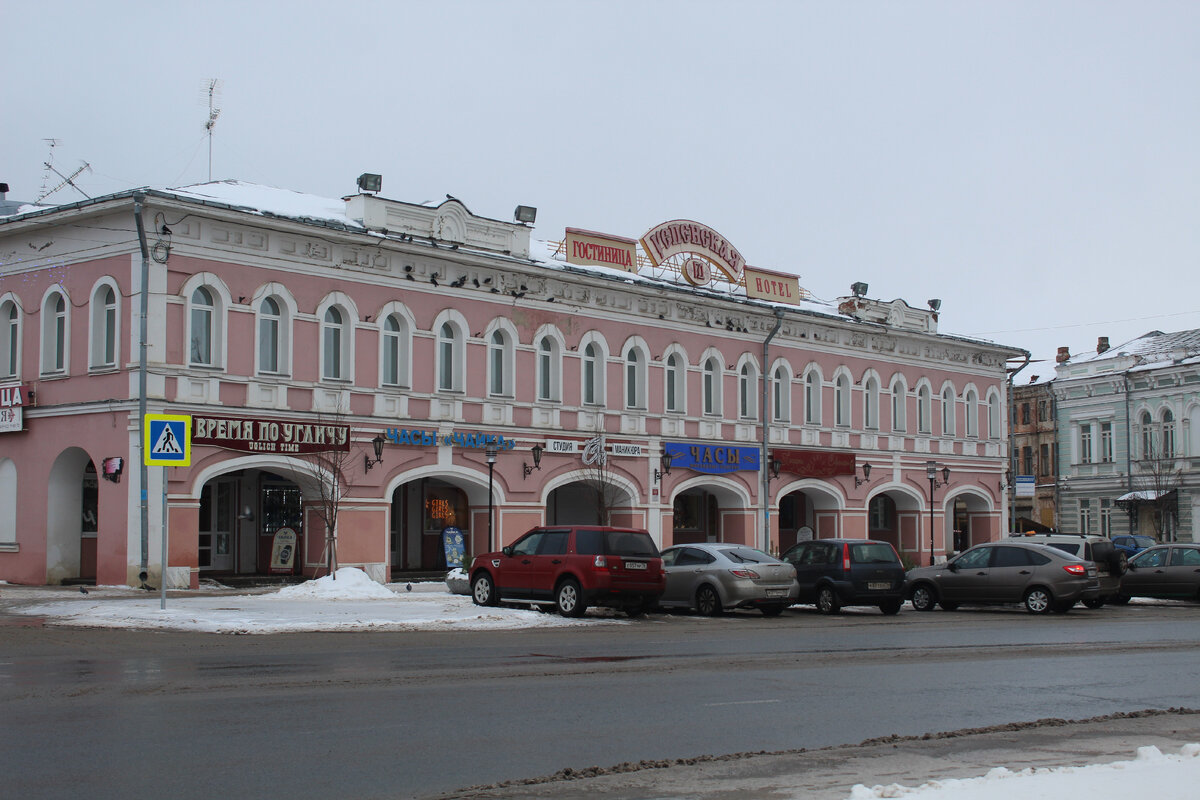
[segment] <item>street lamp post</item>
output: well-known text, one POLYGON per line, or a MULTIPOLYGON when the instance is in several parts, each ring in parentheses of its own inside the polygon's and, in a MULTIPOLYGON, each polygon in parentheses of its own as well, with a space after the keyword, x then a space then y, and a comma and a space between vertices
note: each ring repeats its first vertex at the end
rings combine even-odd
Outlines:
POLYGON ((948 466, 940 465, 931 460, 926 463, 927 478, 930 484, 929 504, 930 508, 930 544, 929 565, 934 566, 934 490, 948 484, 950 470, 948 466), (941 467, 942 481, 937 481, 938 468, 941 467))
POLYGON ((485 451, 486 459, 488 464, 489 478, 488 529, 488 552, 494 551, 493 528, 493 480, 494 468, 499 448, 495 445, 488 445, 485 451))

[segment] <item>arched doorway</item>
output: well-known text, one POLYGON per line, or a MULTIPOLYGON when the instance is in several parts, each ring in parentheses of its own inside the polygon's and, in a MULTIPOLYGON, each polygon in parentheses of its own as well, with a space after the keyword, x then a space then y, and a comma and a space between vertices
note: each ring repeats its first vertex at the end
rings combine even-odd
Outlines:
POLYGON ((613 481, 606 481, 601 487, 593 480, 585 479, 571 482, 551 490, 547 498, 546 511, 546 523, 550 525, 605 525, 623 527, 642 527, 641 516, 633 514, 633 498, 626 487, 613 481))
POLYGON ((889 542, 907 565, 915 566, 928 563, 928 554, 922 556, 922 548, 927 545, 927 531, 923 538, 922 519, 922 502, 918 495, 906 489, 896 486, 877 490, 869 496, 867 507, 867 538, 889 542))
POLYGON ((672 502, 672 525, 670 544, 713 542, 728 542, 755 546, 755 530, 756 514, 744 489, 731 481, 723 483, 707 479, 685 484, 675 493, 672 502))
POLYGON ((82 580, 95 580, 97 561, 97 539, 100 529, 98 509, 98 484, 95 466, 88 454, 80 448, 66 448, 55 460, 51 468, 47 485, 46 580, 49 585, 82 580), (89 576, 83 575, 85 560, 89 576))
POLYGON ((201 576, 216 578, 220 576, 279 574, 280 570, 272 570, 271 563, 275 534, 282 529, 289 528, 296 533, 296 553, 286 574, 301 574, 306 561, 319 561, 321 553, 306 553, 304 529, 305 482, 311 482, 311 477, 292 473, 284 469, 250 466, 207 476, 199 488, 196 535, 196 565, 201 576))
POLYGON ((779 536, 778 547, 781 554, 797 543, 814 539, 838 537, 841 533, 842 503, 838 494, 818 480, 802 482, 784 489, 784 493, 779 500, 778 523, 779 536))
POLYGON ((951 525, 947 531, 945 548, 947 555, 960 552, 978 544, 1000 538, 1000 521, 993 502, 986 495, 968 489, 955 495, 947 500, 947 508, 951 510, 950 515, 951 525))
POLYGON ((408 482, 396 488, 392 495, 390 542, 392 572, 429 572, 446 570, 446 561, 440 533, 447 527, 456 527, 463 531, 466 541, 471 542, 471 503, 467 492, 458 486, 441 478, 429 477, 408 482))

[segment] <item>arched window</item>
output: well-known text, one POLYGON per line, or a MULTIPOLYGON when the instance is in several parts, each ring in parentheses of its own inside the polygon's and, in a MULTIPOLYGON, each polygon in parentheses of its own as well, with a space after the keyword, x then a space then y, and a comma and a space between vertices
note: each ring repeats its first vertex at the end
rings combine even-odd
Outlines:
POLYGON ((744 363, 739 372, 739 416, 743 419, 757 419, 757 399, 756 395, 757 381, 757 370, 749 363, 744 363))
POLYGON ((16 301, 8 300, 0 304, 0 377, 15 377, 18 373, 20 349, 20 319, 16 301))
POLYGON ((43 309, 42 348, 42 374, 64 373, 67 368, 67 303, 62 293, 56 291, 47 296, 43 309))
POLYGON ((641 410, 646 409, 646 394, 647 360, 638 347, 632 346, 626 351, 625 362, 625 392, 626 408, 641 410))
POLYGON ((771 385, 773 419, 777 422, 786 422, 790 420, 790 375, 785 367, 779 365, 774 372, 771 385))
POLYGON ((488 389, 489 395, 498 397, 511 396, 512 392, 509 371, 507 367, 509 360, 509 338, 503 330, 494 330, 488 342, 488 389))
POLYGON ((462 391, 463 383, 463 373, 462 334, 452 322, 444 322, 439 329, 437 351, 437 368, 438 372, 437 383, 438 391, 450 391, 457 392, 462 391))
POLYGON ((966 435, 969 437, 978 437, 978 401, 976 391, 972 389, 966 392, 964 406, 965 404, 966 435))
POLYGON ((1153 423, 1151 415, 1148 411, 1143 411, 1141 415, 1141 425, 1142 459, 1154 458, 1155 452, 1153 430, 1153 423))
POLYGON ((805 424, 819 425, 821 421, 821 384, 820 377, 814 369, 805 374, 805 424))
POLYGON ((606 386, 606 352, 599 342, 590 341, 584 346, 581 370, 581 384, 582 400, 585 405, 603 406, 607 405, 606 386))
POLYGON ((848 376, 842 374, 835 379, 835 425, 845 427, 850 426, 850 382, 848 376))
POLYGON ((988 395, 987 409, 988 415, 987 419, 988 423, 988 438, 994 440, 1000 438, 1001 432, 1001 408, 999 395, 993 392, 988 395))
POLYGON ((906 410, 907 389, 903 379, 898 377, 892 381, 890 389, 891 398, 892 430, 896 432, 903 432, 907 431, 906 410))
POLYGON ((672 353, 667 356, 665 374, 666 412, 682 413, 685 409, 685 373, 682 356, 676 353, 672 353))
POLYGON ((118 315, 116 295, 112 287, 107 284, 100 284, 93 295, 91 305, 90 367, 95 368, 109 368, 116 367, 118 335, 118 315))
POLYGON ((346 378, 345 349, 348 336, 345 327, 345 318, 343 312, 336 306, 330 306, 325 312, 322 325, 322 360, 323 364, 322 375, 324 379, 341 380, 346 378))
POLYGON ((873 376, 869 376, 865 382, 864 387, 863 410, 863 424, 865 429, 872 430, 878 429, 879 425, 878 417, 879 413, 880 386, 878 380, 873 376))
POLYGON ((917 402, 918 418, 918 429, 920 433, 929 434, 932 432, 931 424, 932 408, 931 388, 927 385, 921 385, 918 390, 917 402))
POLYGON ((555 402, 561 399, 561 360, 559 348, 557 342, 553 337, 546 335, 539 340, 537 348, 537 397, 538 401, 555 402))
POLYGON ((945 437, 954 437, 956 432, 955 394, 952 387, 946 386, 942 392, 942 435, 945 437))
POLYGON ((281 313, 278 301, 272 297, 265 297, 259 305, 258 314, 258 364, 260 373, 275 374, 281 372, 281 313))
POLYGON ((385 315, 383 327, 382 346, 382 381, 385 386, 403 386, 408 384, 409 366, 408 360, 409 350, 409 332, 407 320, 398 313, 385 315))
POLYGON ((206 366, 213 366, 215 346, 214 333, 215 303, 211 291, 206 287, 200 286, 193 291, 190 303, 190 340, 189 363, 193 365, 206 366))
POLYGON ((707 415, 721 415, 721 364, 714 358, 709 358, 704 363, 702 374, 703 413, 707 415))
POLYGON ((1162 413, 1162 432, 1161 437, 1162 445, 1161 449, 1163 458, 1174 458, 1176 453, 1175 442, 1175 423, 1173 413, 1168 409, 1164 409, 1162 413))

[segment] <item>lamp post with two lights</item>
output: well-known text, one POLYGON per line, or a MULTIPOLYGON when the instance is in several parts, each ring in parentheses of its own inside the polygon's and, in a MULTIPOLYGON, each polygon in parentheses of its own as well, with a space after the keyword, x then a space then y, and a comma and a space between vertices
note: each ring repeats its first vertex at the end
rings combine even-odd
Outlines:
POLYGON ((934 566, 934 489, 947 485, 949 480, 950 468, 944 465, 939 465, 936 461, 930 460, 926 464, 926 471, 930 486, 929 502, 930 506, 930 548, 929 565, 934 566), (940 468, 942 481, 936 480, 940 468))

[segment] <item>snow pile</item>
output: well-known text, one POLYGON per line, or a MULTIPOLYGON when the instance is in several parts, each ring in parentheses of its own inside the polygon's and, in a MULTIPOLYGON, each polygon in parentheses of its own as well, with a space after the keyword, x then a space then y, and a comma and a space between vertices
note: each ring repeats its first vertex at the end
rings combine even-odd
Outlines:
POLYGON ((1162 800, 1190 800, 1195 797, 1200 778, 1200 744, 1186 744, 1177 755, 1165 755, 1155 746, 1139 747, 1134 760, 1078 767, 1032 768, 1014 772, 1002 767, 990 770, 984 777, 935 781, 913 788, 893 784, 868 787, 861 784, 854 786, 848 800, 869 800, 873 798, 917 798, 921 800, 1010 800, 1016 796, 1025 800, 1061 800, 1065 798, 1124 798, 1146 796, 1162 800))
MULTIPOLYGON (((370 580, 362 570, 355 568, 338 569, 336 581, 328 576, 275 591, 248 594, 180 593, 169 596, 164 610, 159 597, 125 587, 91 590, 89 594, 53 589, 21 588, 19 601, 5 609, 12 613, 43 617, 48 623, 90 627, 174 630, 231 634, 265 634, 303 631, 502 630, 606 624, 627 624, 610 610, 598 609, 577 620, 522 608, 475 606, 470 597, 451 593, 444 582, 407 583, 382 586, 370 580)), ((13 593, 6 587, 5 600, 13 593)))
POLYGON ((397 595, 386 587, 370 579, 362 569, 350 567, 338 568, 333 576, 328 575, 296 585, 286 587, 271 595, 264 597, 285 600, 311 599, 316 600, 396 600, 397 595))

